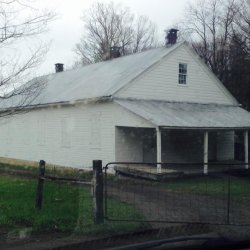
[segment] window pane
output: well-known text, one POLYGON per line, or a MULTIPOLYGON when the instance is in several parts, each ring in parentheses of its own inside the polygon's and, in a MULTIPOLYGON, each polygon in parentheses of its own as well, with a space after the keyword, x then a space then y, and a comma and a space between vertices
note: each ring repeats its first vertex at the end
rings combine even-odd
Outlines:
POLYGON ((187 64, 179 64, 179 73, 182 74, 186 74, 187 72, 187 64))
POLYGON ((181 63, 179 63, 179 84, 186 84, 187 70, 187 64, 181 63))
POLYGON ((186 75, 184 74, 179 74, 179 84, 186 84, 186 75))

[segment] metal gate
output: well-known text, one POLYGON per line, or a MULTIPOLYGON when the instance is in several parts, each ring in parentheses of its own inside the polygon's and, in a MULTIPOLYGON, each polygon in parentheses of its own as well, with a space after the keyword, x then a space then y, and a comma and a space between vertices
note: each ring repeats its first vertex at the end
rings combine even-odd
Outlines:
POLYGON ((203 175, 203 163, 155 163, 113 162, 108 164, 104 167, 105 175, 104 181, 105 185, 105 216, 107 220, 120 221, 170 223, 198 223, 228 225, 250 225, 250 171, 246 169, 244 164, 238 163, 207 163, 208 173, 203 175), (115 175, 108 173, 115 172, 115 175))

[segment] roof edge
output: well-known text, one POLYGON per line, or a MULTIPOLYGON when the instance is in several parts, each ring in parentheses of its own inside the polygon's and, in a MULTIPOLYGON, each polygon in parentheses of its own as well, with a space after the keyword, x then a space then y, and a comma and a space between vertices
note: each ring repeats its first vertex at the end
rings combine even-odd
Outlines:
POLYGON ((118 100, 125 101, 142 101, 157 102, 162 103, 162 102, 166 103, 181 104, 187 104, 204 105, 222 106, 231 107, 239 107, 245 110, 242 106, 241 104, 229 104, 211 103, 202 103, 190 102, 186 102, 166 100, 148 99, 131 98, 127 98, 115 97, 115 96, 111 98, 113 99, 111 100, 116 101, 120 101, 118 100))
MULTIPOLYGON (((136 99, 120 98, 113 98, 113 101, 122 107, 134 114, 148 121, 155 126, 160 128, 172 130, 211 130, 209 131, 216 130, 225 130, 229 131, 236 130, 250 130, 250 124, 249 127, 247 123, 242 126, 238 126, 238 125, 230 127, 231 126, 218 127, 220 126, 209 126, 211 127, 203 126, 175 126, 177 125, 170 126, 159 123, 148 117, 145 117, 144 115, 130 107, 125 106, 122 101, 139 101, 150 102, 167 103, 180 104, 184 104, 186 103, 184 102, 171 102, 167 101, 151 100, 144 100, 140 99, 140 100, 136 99)), ((192 103, 187 103, 185 104, 199 105, 207 106, 210 105, 216 106, 220 108, 225 107, 238 108, 243 110, 247 113, 249 112, 238 105, 223 105, 211 103, 210 104, 192 103)))

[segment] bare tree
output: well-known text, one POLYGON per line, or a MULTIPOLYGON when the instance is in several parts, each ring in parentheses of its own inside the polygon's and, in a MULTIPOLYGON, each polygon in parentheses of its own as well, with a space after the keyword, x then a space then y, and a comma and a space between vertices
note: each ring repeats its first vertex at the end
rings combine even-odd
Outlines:
POLYGON ((195 50, 216 75, 233 94, 244 107, 250 109, 250 75, 249 71, 250 63, 250 38, 249 34, 250 30, 250 0, 198 0, 189 4, 187 10, 185 18, 182 22, 182 26, 185 29, 184 36, 191 44, 195 50))
POLYGON ((191 42, 193 47, 199 55, 203 58, 205 62, 222 81, 224 77, 223 73, 227 64, 227 54, 228 48, 232 34, 234 22, 239 11, 239 6, 236 0, 199 0, 189 4, 186 15, 185 20, 185 28, 187 35, 187 39, 191 42))
POLYGON ((134 41, 132 45, 133 47, 133 53, 140 52, 138 51, 143 51, 156 45, 155 37, 156 28, 155 25, 148 19, 150 18, 143 16, 139 16, 141 17, 138 17, 135 28, 134 37, 134 41))
POLYGON ((239 11, 236 19, 235 22, 234 36, 238 34, 239 35, 240 33, 240 37, 245 40, 245 45, 244 49, 249 55, 250 53, 250 0, 242 0, 242 3, 239 9, 239 11))
POLYGON ((105 56, 109 51, 110 47, 115 46, 121 47, 121 51, 123 55, 137 52, 145 50, 155 46, 156 42, 156 27, 147 17, 141 16, 137 17, 131 13, 129 9, 125 7, 116 5, 112 2, 107 4, 101 3, 96 3, 86 12, 82 18, 84 24, 85 32, 80 41, 76 46, 74 50, 83 65, 103 60, 107 57, 105 56))
POLYGON ((250 110, 250 48, 250 0, 242 0, 237 16, 234 22, 233 32, 229 47, 228 66, 229 64, 227 78, 225 81, 225 84, 236 97, 240 102, 246 109, 250 110))
POLYGON ((40 42, 39 39, 36 39, 39 35, 47 30, 48 23, 55 18, 55 13, 48 10, 40 11, 31 6, 35 1, 27 0, 1 0, 0 3, 0 101, 0 116, 15 112, 28 105, 38 94, 44 81, 40 78, 26 83, 34 74, 30 74, 42 61, 48 49, 48 45, 40 42), (10 111, 6 110, 5 107, 16 106, 10 111))

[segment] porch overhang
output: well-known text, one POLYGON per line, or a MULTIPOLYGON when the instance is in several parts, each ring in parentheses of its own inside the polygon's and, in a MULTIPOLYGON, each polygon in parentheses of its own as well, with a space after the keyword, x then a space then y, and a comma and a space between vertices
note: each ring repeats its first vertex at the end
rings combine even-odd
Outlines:
POLYGON ((161 101, 126 99, 115 99, 114 101, 123 107, 148 121, 158 127, 169 129, 174 129, 178 130, 182 129, 205 130, 246 130, 250 129, 250 113, 238 106, 214 104, 183 103, 161 101))

